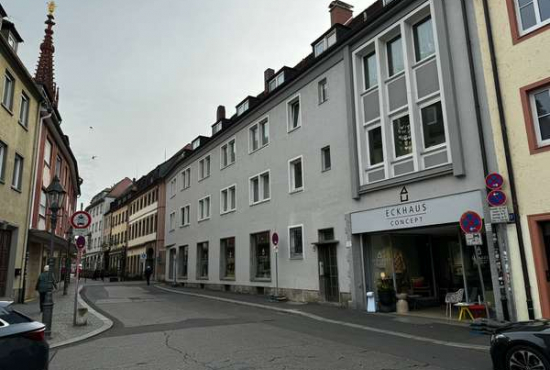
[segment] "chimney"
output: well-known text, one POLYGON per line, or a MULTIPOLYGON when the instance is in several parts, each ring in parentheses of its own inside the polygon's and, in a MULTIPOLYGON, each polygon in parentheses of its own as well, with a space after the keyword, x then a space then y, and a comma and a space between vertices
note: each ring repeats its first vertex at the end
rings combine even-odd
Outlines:
POLYGON ((268 81, 274 76, 275 72, 273 69, 269 68, 265 70, 264 75, 264 86, 266 94, 269 90, 268 81))
POLYGON ((329 11, 331 16, 331 26, 336 24, 340 24, 345 25, 353 16, 353 6, 342 1, 335 0, 330 3, 329 7, 329 11))
POLYGON ((217 109, 216 120, 216 122, 220 122, 219 121, 226 118, 226 115, 225 108, 223 105, 219 105, 217 109))

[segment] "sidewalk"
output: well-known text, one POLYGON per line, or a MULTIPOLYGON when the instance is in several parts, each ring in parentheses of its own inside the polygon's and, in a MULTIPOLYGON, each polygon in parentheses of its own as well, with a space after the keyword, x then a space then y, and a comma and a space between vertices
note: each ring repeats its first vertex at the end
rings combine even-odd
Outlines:
MULTIPOLYGON (((73 278, 68 288, 68 294, 63 297, 63 282, 58 283, 58 290, 53 293, 54 309, 52 323, 52 337, 48 341, 50 348, 54 348, 83 340, 98 334, 108 329, 112 326, 112 322, 91 308, 79 296, 78 303, 79 308, 88 307, 87 326, 73 326, 73 317, 75 290, 75 283, 73 278)), ((24 304, 14 304, 13 308, 35 320, 41 322, 42 320, 42 314, 39 307, 39 298, 24 304)), ((93 285, 95 283, 89 281, 85 284, 82 278, 79 285, 80 289, 86 285, 93 285)))
POLYGON ((336 306, 312 303, 304 304, 293 302, 270 302, 267 296, 250 295, 226 292, 176 287, 165 285, 156 285, 157 288, 175 293, 186 294, 211 299, 221 300, 232 303, 242 304, 294 314, 331 324, 342 325, 353 328, 437 344, 481 350, 488 350, 490 336, 477 333, 471 331, 468 325, 460 324, 453 322, 447 323, 441 320, 407 315, 386 314, 378 313, 372 314, 365 311, 343 308, 336 306))

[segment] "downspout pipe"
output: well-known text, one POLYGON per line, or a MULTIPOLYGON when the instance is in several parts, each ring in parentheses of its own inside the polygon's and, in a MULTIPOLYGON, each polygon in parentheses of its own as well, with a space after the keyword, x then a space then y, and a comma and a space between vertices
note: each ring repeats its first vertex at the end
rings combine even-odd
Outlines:
POLYGON ((488 0, 482 0, 484 16, 491 62, 493 78, 497 102, 501 132, 502 132, 503 145, 511 192, 513 209, 515 216, 515 223, 519 246, 520 257, 521 261, 528 313, 530 320, 534 319, 534 312, 530 280, 525 252, 525 245, 524 241, 518 202, 513 163, 512 164, 510 147, 505 115, 499 75, 494 43, 491 20, 489 12, 488 0))

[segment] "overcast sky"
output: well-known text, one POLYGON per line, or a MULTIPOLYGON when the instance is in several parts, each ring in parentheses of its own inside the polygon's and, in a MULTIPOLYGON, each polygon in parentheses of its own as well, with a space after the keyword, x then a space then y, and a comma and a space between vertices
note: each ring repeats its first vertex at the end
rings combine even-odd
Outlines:
MULTIPOLYGON (((79 164, 80 175, 84 180, 80 202, 85 204, 99 191, 125 177, 138 178, 169 157, 200 134, 209 135, 218 105, 225 105, 229 117, 234 113, 236 104, 249 95, 255 95, 263 89, 263 73, 266 68, 278 69, 284 65, 294 66, 311 51, 310 43, 330 27, 329 0, 76 0, 57 0, 56 23, 54 31, 56 81, 60 89, 60 111, 63 119, 62 128, 70 137, 71 145, 79 164)), ((33 75, 44 33, 46 10, 46 0, 1 0, 2 4, 25 41, 19 48, 19 54, 33 75)), ((375 0, 350 0, 356 15, 375 0)))

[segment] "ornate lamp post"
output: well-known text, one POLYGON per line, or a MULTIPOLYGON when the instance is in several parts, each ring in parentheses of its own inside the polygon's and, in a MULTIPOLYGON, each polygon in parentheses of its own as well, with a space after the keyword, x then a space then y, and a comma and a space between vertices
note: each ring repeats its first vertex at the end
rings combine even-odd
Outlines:
POLYGON ((45 333, 47 337, 51 337, 51 332, 54 302, 52 293, 53 289, 54 246, 55 231, 57 224, 57 214, 64 202, 66 192, 60 182, 58 177, 55 175, 51 183, 45 191, 50 211, 50 218, 51 222, 50 247, 48 263, 49 267, 49 288, 45 296, 43 307, 43 315, 42 320, 46 327, 45 333))

